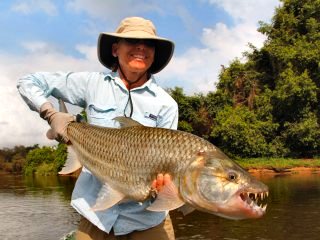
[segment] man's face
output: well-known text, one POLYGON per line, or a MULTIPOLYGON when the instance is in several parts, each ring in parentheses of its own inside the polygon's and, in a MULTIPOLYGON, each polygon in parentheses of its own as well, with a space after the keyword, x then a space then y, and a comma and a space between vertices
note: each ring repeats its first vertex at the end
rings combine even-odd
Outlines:
POLYGON ((154 60, 155 48, 154 43, 150 40, 126 39, 122 39, 118 42, 113 44, 112 49, 113 55, 117 56, 122 70, 126 73, 141 73, 145 72, 149 69, 152 64, 154 60))

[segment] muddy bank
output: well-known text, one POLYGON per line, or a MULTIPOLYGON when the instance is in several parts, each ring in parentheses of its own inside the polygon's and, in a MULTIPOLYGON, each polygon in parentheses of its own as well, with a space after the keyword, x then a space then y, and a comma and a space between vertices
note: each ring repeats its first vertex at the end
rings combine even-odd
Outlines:
POLYGON ((305 176, 315 175, 320 175, 320 168, 316 167, 294 167, 292 168, 254 168, 248 169, 248 172, 253 175, 259 177, 271 177, 281 175, 295 175, 300 177, 305 176))

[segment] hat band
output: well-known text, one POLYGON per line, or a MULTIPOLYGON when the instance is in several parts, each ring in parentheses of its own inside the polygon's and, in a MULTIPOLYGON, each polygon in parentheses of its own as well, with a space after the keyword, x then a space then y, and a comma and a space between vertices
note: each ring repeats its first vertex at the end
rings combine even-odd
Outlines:
POLYGON ((145 32, 151 35, 156 36, 156 32, 151 28, 147 28, 144 26, 133 26, 131 27, 129 26, 124 27, 126 28, 120 29, 117 31, 120 35, 121 33, 136 32, 145 32))

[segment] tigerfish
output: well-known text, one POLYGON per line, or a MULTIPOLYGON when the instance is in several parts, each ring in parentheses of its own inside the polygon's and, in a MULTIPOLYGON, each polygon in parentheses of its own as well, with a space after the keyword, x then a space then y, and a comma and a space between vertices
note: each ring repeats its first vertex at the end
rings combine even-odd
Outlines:
POLYGON ((183 131, 153 127, 146 127, 130 118, 122 117, 117 117, 113 120, 120 122, 121 128, 110 128, 91 125, 83 122, 72 122, 67 127, 67 136, 70 140, 71 146, 80 164, 67 163, 72 169, 62 170, 62 174, 73 172, 82 165, 91 171, 104 184, 97 197, 97 203, 91 208, 96 211, 107 209, 121 201, 128 199, 141 202, 153 197, 155 192, 151 189, 151 184, 159 173, 170 175, 172 181, 164 186, 157 194, 153 202, 147 209, 151 211, 165 211, 179 208, 186 213, 195 209, 231 219, 258 218, 264 215, 266 211, 266 199, 268 195, 268 187, 256 179, 229 158, 220 150, 208 141, 195 135, 183 131))

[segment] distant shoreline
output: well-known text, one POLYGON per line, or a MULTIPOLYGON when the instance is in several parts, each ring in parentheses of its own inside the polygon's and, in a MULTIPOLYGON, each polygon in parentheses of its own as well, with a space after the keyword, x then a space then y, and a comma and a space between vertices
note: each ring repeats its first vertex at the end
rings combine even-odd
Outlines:
POLYGON ((303 176, 319 175, 320 177, 320 167, 301 167, 281 168, 255 168, 253 167, 246 170, 251 174, 257 177, 270 177, 282 175, 295 175, 300 177, 303 176))

